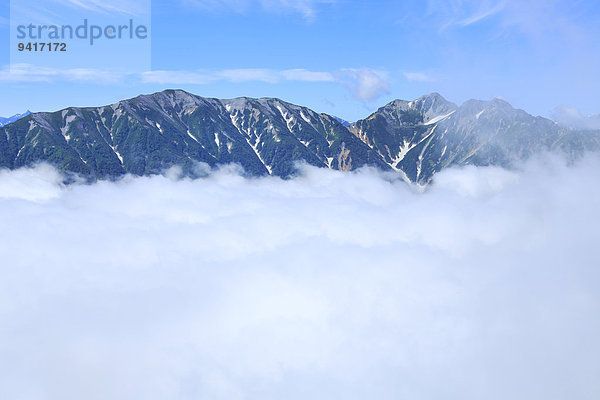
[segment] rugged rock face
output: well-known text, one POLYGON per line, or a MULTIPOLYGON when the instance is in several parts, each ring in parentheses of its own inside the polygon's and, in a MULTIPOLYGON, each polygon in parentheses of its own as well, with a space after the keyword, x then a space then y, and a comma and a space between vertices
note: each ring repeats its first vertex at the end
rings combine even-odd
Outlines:
POLYGON ((248 173, 254 175, 269 174, 288 176, 293 172, 295 162, 303 160, 312 165, 337 169, 351 169, 367 164, 387 168, 378 155, 353 135, 333 117, 275 99, 257 99, 241 98, 230 100, 221 100, 198 97, 183 91, 170 90, 150 95, 144 95, 109 106, 94 108, 70 108, 54 113, 37 113, 9 125, 0 131, 0 167, 16 168, 41 160, 52 162, 65 170, 102 177, 131 173, 140 175, 156 173, 176 164, 190 169, 195 160, 213 165, 233 162, 241 164, 248 173))
POLYGON ((600 150, 600 131, 575 131, 560 127, 550 120, 532 116, 499 99, 487 102, 471 100, 459 107, 435 93, 410 102, 399 100, 389 103, 367 118, 350 125, 342 123, 337 118, 273 98, 220 100, 199 97, 180 90, 169 90, 151 95, 143 95, 108 106, 93 108, 70 108, 52 113, 36 113, 20 119, 0 129, 0 167, 16 168, 44 160, 53 163, 63 170, 99 178, 117 176, 127 173, 140 175, 158 173, 174 164, 192 172, 197 161, 212 165, 238 162, 251 175, 271 174, 286 177, 294 174, 296 161, 302 161, 320 167, 343 170, 351 170, 367 165, 401 172, 406 180, 426 184, 437 171, 447 166, 468 164, 508 166, 514 160, 525 158, 538 151, 559 149, 574 157, 586 150, 600 150))
POLYGON ((534 117, 521 110, 514 109, 509 103, 499 99, 488 101, 469 100, 459 107, 435 93, 410 102, 396 100, 383 107, 366 119, 359 121, 350 128, 360 138, 375 149, 393 169, 403 171, 412 182, 427 183, 435 173, 448 166, 457 165, 497 165, 507 167, 516 161, 523 160, 540 151, 561 151, 571 158, 580 156, 584 150, 596 151, 600 150, 600 131, 576 131, 560 127, 552 121, 541 117, 534 117))

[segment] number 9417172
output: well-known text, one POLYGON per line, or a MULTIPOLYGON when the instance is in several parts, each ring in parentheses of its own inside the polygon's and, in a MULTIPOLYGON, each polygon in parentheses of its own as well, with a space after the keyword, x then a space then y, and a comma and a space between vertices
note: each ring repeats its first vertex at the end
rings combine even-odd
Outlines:
POLYGON ((41 52, 45 51, 50 52, 56 52, 60 51, 62 52, 66 51, 66 43, 55 43, 47 42, 49 43, 41 42, 32 42, 34 43, 28 42, 30 43, 18 43, 18 51, 41 52))

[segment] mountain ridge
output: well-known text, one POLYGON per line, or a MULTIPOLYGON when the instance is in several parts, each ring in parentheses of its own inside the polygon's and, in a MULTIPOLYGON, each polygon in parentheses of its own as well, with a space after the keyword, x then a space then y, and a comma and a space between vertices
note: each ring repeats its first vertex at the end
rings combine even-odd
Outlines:
POLYGON ((0 167, 12 169, 42 161, 53 163, 62 170, 98 178, 115 177, 128 173, 143 175, 158 173, 173 165, 180 165, 186 171, 192 171, 197 161, 213 166, 234 162, 240 164, 249 175, 293 176, 298 160, 323 168, 351 170, 367 165, 399 172, 408 182, 427 184, 437 172, 451 165, 498 165, 506 167, 539 151, 560 151, 577 158, 585 150, 596 151, 600 148, 600 132, 585 133, 566 129, 542 117, 534 117, 500 99, 488 101, 470 100, 459 106, 446 100, 438 93, 432 93, 411 101, 394 100, 363 119, 347 126, 336 117, 278 99, 241 97, 230 99, 204 98, 179 89, 168 89, 154 94, 145 94, 100 107, 71 107, 53 112, 35 113, 0 128, 0 167))
POLYGON ((25 112, 20 114, 16 114, 10 117, 4 118, 5 117, 0 117, 0 127, 2 127, 18 120, 31 114, 32 114, 32 112, 28 110, 25 112))

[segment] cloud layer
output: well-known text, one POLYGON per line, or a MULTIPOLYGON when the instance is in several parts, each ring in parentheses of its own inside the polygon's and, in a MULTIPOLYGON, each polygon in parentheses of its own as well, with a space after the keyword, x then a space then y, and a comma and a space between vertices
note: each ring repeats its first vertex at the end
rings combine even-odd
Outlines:
POLYGON ((334 399, 443 399, 595 399, 600 391, 600 343, 600 275, 597 264, 600 254, 598 158, 589 157, 571 168, 549 157, 526 165, 518 172, 492 168, 451 169, 439 174, 433 185, 421 193, 392 175, 366 169, 351 174, 306 167, 300 177, 285 181, 276 178, 244 179, 230 166, 197 180, 177 179, 177 169, 160 176, 64 187, 60 174, 48 166, 0 173, 0 364, 0 397, 14 399, 334 399))
POLYGON ((552 118, 560 125, 576 129, 592 130, 596 130, 600 129, 600 115, 587 116, 582 114, 576 107, 562 105, 555 108, 552 112, 552 118))

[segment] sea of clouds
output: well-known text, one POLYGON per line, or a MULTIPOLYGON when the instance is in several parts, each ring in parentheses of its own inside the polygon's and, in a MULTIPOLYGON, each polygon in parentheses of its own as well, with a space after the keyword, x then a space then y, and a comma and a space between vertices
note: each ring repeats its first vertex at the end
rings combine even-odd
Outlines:
POLYGON ((461 400, 599 399, 600 389, 600 156, 589 156, 571 166, 551 156, 543 156, 514 170, 469 167, 444 171, 424 190, 405 184, 395 175, 364 168, 351 174, 303 166, 301 176, 288 180, 271 177, 252 179, 242 177, 236 167, 224 167, 198 179, 180 178, 177 168, 154 177, 126 177, 116 182, 63 184, 63 177, 48 165, 0 173, 0 398, 13 400, 246 399, 374 399, 461 400))

